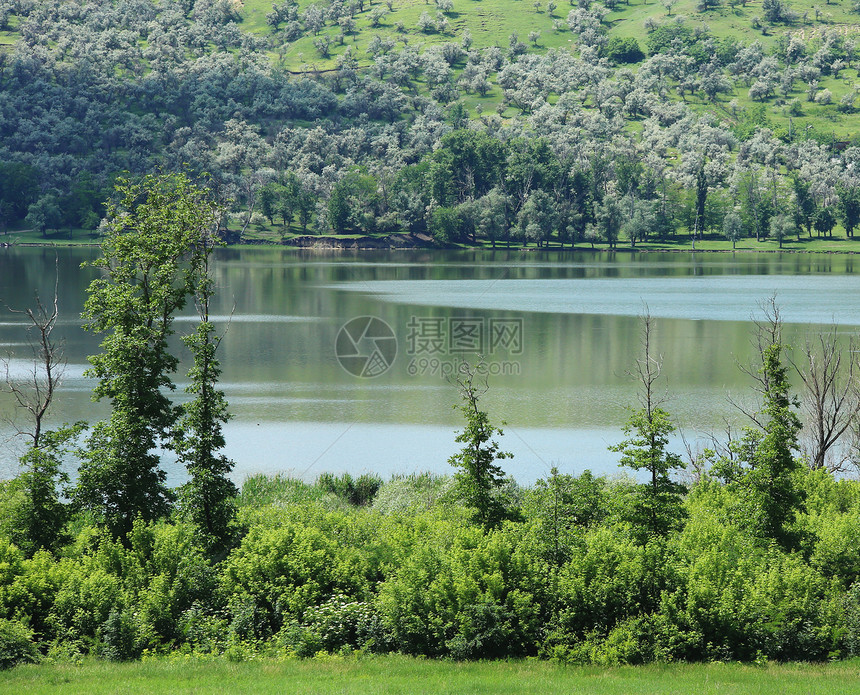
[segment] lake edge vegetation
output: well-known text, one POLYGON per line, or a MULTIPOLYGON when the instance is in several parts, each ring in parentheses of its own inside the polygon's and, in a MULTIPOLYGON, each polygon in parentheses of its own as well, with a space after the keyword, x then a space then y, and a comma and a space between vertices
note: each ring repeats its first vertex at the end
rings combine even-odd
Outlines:
MULTIPOLYGON (((42 431, 23 458, 23 473, 0 488, 0 665, 91 656, 120 661, 151 655, 212 655, 240 661, 261 656, 312 657, 319 654, 396 653, 461 660, 539 657, 567 663, 620 664, 679 661, 819 661, 858 656, 860 640, 860 482, 834 475, 855 462, 860 399, 854 377, 855 354, 831 342, 837 331, 810 342, 797 362, 786 361, 778 305, 765 301, 757 327, 758 363, 747 368, 759 405, 745 410, 749 425, 690 458, 688 478, 676 479, 685 464, 666 448, 672 421, 660 398, 661 360, 651 352, 653 322, 644 316, 642 356, 633 368, 642 396, 617 447, 625 467, 648 472, 647 480, 557 471, 522 489, 497 463, 509 458, 492 439, 499 429, 482 406, 481 366, 465 363, 451 389, 459 392, 466 425, 456 439, 465 448, 449 462, 460 471, 453 477, 420 474, 383 481, 376 476, 321 475, 314 485, 285 477, 253 476, 238 491, 227 478, 231 465, 219 453, 225 402, 217 388, 216 338, 206 320, 206 259, 219 214, 210 196, 183 175, 164 174, 120 185, 126 195, 109 219, 111 229, 85 309, 90 328, 105 334, 101 353, 90 358, 98 380, 94 395, 111 399, 112 415, 82 438, 42 431), (195 299, 202 321, 186 342, 194 350, 193 399, 178 407, 168 397, 175 360, 164 348, 172 314, 189 296, 195 299), (178 449, 191 481, 178 492, 165 487, 156 447, 178 449), (60 473, 59 455, 70 448, 82 467, 74 485, 60 473), (786 378, 791 368, 801 373, 807 391, 795 397, 786 378)), ((35 344, 38 365, 53 361, 49 331, 35 344)), ((36 326, 51 324, 51 309, 34 313, 36 326)), ((40 408, 24 409, 38 423, 40 408)))

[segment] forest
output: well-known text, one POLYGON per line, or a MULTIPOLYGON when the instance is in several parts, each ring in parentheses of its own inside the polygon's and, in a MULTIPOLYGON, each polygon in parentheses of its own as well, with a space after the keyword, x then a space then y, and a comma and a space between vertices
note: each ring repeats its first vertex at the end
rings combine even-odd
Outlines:
POLYGON ((98 228, 116 176, 163 170, 205 174, 219 202, 230 211, 226 240, 280 242, 297 234, 427 234, 440 243, 609 245, 707 234, 731 240, 852 236, 860 220, 856 11, 848 0, 808 7, 775 0, 753 5, 739 0, 570 2, 505 0, 441 0, 420 4, 413 0, 305 2, 125 0, 96 4, 72 0, 0 0, 0 232, 21 229, 81 236, 98 228))
POLYGON ((181 173, 118 180, 116 202, 109 204, 104 242, 84 308, 85 329, 102 336, 99 353, 89 358, 94 398, 110 403, 110 415, 102 421, 45 428, 63 363, 53 334, 58 306, 43 299, 27 312, 34 339, 32 378, 4 381, 22 412, 21 431, 28 439, 19 476, 0 483, 0 668, 33 661, 66 662, 92 657, 121 661, 161 655, 222 656, 233 661, 389 652, 461 660, 527 657, 600 665, 680 661, 824 661, 860 655, 860 483, 848 474, 856 467, 860 418, 857 350, 836 340, 837 328, 788 355, 777 300, 764 302, 753 332, 757 361, 745 368, 757 404, 743 409, 746 427, 714 435, 710 447, 683 456, 668 446, 675 427, 666 403, 664 364, 651 348, 655 324, 647 314, 641 319, 641 353, 630 371, 640 387, 620 440, 612 446, 627 474, 604 476, 552 472, 529 487, 519 486, 510 474, 517 464, 496 442, 503 428, 481 404, 491 385, 477 362, 464 360, 450 387, 463 419, 449 476, 420 473, 391 477, 322 474, 312 483, 281 475, 248 477, 239 488, 229 479, 233 464, 222 452, 228 403, 219 387, 218 334, 207 314, 213 292, 208 259, 218 243, 219 209, 211 193, 181 173), (181 339, 192 355, 185 400, 173 397, 178 359, 169 346, 174 316, 192 302, 199 319, 181 339), (177 489, 166 486, 162 456, 175 451, 188 480, 177 489))

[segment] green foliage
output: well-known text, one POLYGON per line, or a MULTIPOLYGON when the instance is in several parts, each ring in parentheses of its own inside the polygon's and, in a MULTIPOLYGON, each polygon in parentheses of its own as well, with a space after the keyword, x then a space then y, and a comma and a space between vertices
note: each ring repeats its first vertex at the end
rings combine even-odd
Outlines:
POLYGON ((532 578, 528 576, 527 557, 517 551, 519 540, 514 532, 498 531, 484 533, 481 529, 449 522, 435 523, 430 534, 421 537, 380 588, 378 606, 385 625, 391 632, 396 648, 407 653, 460 658, 494 657, 526 654, 533 650, 540 612, 530 588, 532 578))
POLYGON ((623 428, 628 439, 609 448, 622 454, 620 464, 636 470, 645 470, 649 475, 649 481, 639 486, 632 505, 631 523, 646 538, 664 536, 678 528, 684 516, 682 494, 686 491, 684 486, 671 480, 669 476, 672 471, 683 469, 685 465, 678 455, 666 451, 669 435, 676 430, 670 421, 668 412, 658 407, 635 410, 623 428))
POLYGON ((336 233, 356 232, 371 233, 376 230, 376 216, 379 199, 376 181, 373 176, 358 170, 352 170, 334 186, 328 205, 328 223, 336 233))
POLYGON ((442 147, 434 153, 431 160, 430 177, 434 197, 441 206, 452 206, 470 199, 478 198, 489 192, 492 187, 498 183, 502 174, 505 158, 505 149, 501 142, 487 134, 479 131, 460 129, 447 134, 441 140, 442 147))
POLYGON ((581 652, 580 643, 605 637, 617 624, 634 617, 654 611, 659 604, 661 591, 674 583, 674 564, 661 544, 640 545, 629 535, 627 527, 617 526, 601 527, 584 534, 578 551, 559 572, 555 590, 556 614, 541 646, 541 651, 545 656, 574 661, 590 661, 581 652), (665 567, 664 571, 656 572, 659 567, 665 567))
POLYGON ((389 646, 389 637, 383 627, 380 617, 372 604, 353 600, 343 595, 335 595, 320 605, 311 608, 305 613, 303 622, 292 620, 283 627, 276 638, 278 644, 300 657, 311 657, 322 651, 337 653, 357 649, 365 651, 385 651, 389 646))
POLYGON ((9 511, 9 534, 16 544, 30 555, 40 549, 57 550, 67 542, 64 529, 69 516, 69 505, 60 500, 60 487, 69 482, 68 476, 62 469, 62 458, 85 427, 82 422, 72 426, 66 426, 54 431, 41 432, 39 447, 30 447, 20 461, 25 469, 11 484, 12 488, 21 491, 20 503, 9 511))
POLYGON ((459 443, 465 444, 464 448, 449 459, 449 464, 459 470, 455 476, 456 492, 473 511, 473 520, 488 529, 498 526, 511 512, 506 507, 504 498, 498 494, 504 483, 504 472, 494 461, 513 457, 509 453, 501 451, 493 437, 502 434, 502 430, 490 424, 488 414, 478 408, 479 399, 487 390, 486 379, 481 385, 480 380, 481 365, 473 367, 463 362, 457 381, 464 404, 459 407, 466 420, 466 427, 454 440, 459 443))
POLYGON ((0 221, 0 225, 12 221, 23 220, 28 213, 29 207, 38 200, 39 186, 39 171, 32 165, 16 162, 0 162, 0 204, 7 212, 7 218, 0 221))
POLYGON ((316 480, 316 486, 328 493, 333 494, 355 506, 366 506, 372 503, 377 493, 383 485, 382 480, 379 476, 372 474, 363 474, 354 480, 347 472, 338 477, 330 473, 324 473, 316 480))
POLYGON ((32 632, 23 624, 16 620, 0 619, 0 670, 7 669, 22 663, 30 663, 39 661, 39 652, 33 640, 32 632))
MULTIPOLYGON (((808 511, 801 516, 808 553, 790 553, 751 534, 739 512, 740 490, 707 477, 683 501, 688 519, 682 529, 644 543, 625 516, 637 484, 555 473, 526 493, 523 519, 489 531, 466 523, 463 510, 423 498, 405 514, 381 514, 373 509, 345 505, 341 511, 325 511, 316 486, 246 484, 247 504, 271 505, 249 517, 250 532, 218 568, 207 557, 194 524, 137 521, 124 544, 96 526, 82 526, 60 557, 41 551, 29 559, 16 547, 0 539, 0 630, 9 622, 25 626, 28 641, 58 655, 94 654, 110 660, 131 660, 145 653, 223 654, 238 661, 269 652, 310 658, 321 652, 389 651, 467 659, 537 655, 567 662, 611 664, 682 660, 822 659, 857 653, 857 525, 860 491, 855 481, 837 481, 820 469, 799 480, 808 493, 808 511)), ((416 476, 411 488, 421 495, 438 490, 426 476, 416 476)))
POLYGON ((792 408, 797 405, 790 392, 787 369, 781 360, 782 348, 777 332, 769 337, 774 341, 763 347, 760 375, 764 398, 762 411, 763 423, 761 429, 748 428, 743 438, 732 443, 732 457, 719 460, 714 467, 714 474, 724 479, 740 495, 742 511, 740 515, 752 532, 761 538, 772 539, 787 549, 796 547, 798 540, 793 524, 797 514, 803 508, 804 492, 800 485, 799 474, 802 463, 792 454, 797 448, 797 438, 802 425, 792 408))
POLYGON ((695 59, 697 63, 706 61, 708 57, 703 45, 710 36, 707 27, 694 27, 682 21, 664 21, 658 25, 648 34, 647 45, 649 54, 654 55, 660 53, 676 53, 680 47, 695 59))
POLYGON ((209 270, 209 264, 215 230, 214 226, 201 229, 192 259, 193 279, 193 292, 200 321, 194 333, 183 337, 183 341, 193 355, 194 363, 189 372, 190 383, 185 391, 194 397, 181 406, 181 412, 174 434, 178 460, 186 466, 190 479, 179 491, 182 506, 200 529, 214 550, 228 546, 234 531, 231 527, 235 511, 236 485, 227 477, 233 468, 233 462, 220 453, 225 444, 222 427, 229 417, 225 395, 216 385, 221 372, 216 353, 220 340, 210 319, 209 309, 213 291, 213 282, 209 270))
POLYGON ((355 549, 343 546, 333 537, 312 526, 288 522, 279 528, 268 530, 253 528, 238 547, 223 564, 221 576, 222 590, 229 598, 232 617, 231 632, 243 640, 267 639, 278 632, 289 619, 301 620, 306 611, 337 594, 362 599, 367 588, 363 558, 355 549))
POLYGON ((588 469, 578 477, 560 474, 557 468, 553 466, 550 477, 538 480, 533 488, 526 495, 523 512, 526 519, 536 523, 535 550, 542 553, 546 561, 556 566, 561 566, 570 560, 581 537, 582 530, 598 526, 606 519, 610 512, 611 502, 605 479, 594 477, 588 469))
POLYGON ((606 44, 605 53, 607 58, 614 63, 624 63, 628 64, 641 62, 645 56, 641 49, 637 40, 632 37, 611 36, 606 44))
POLYGON ((138 182, 120 179, 117 185, 118 202, 108 203, 108 235, 102 245, 102 256, 92 264, 105 273, 91 282, 84 312, 87 330, 107 334, 101 344, 102 352, 90 358, 89 375, 99 380, 93 394, 96 399, 108 398, 111 403, 111 419, 96 424, 89 437, 74 495, 77 505, 94 513, 118 536, 128 533, 135 518, 154 519, 167 513, 172 498, 154 448, 169 441, 169 431, 176 419, 176 412, 166 392, 175 388, 170 376, 179 361, 167 349, 174 313, 183 307, 190 290, 192 275, 185 266, 194 245, 212 225, 213 205, 207 195, 184 175, 148 175, 138 182))

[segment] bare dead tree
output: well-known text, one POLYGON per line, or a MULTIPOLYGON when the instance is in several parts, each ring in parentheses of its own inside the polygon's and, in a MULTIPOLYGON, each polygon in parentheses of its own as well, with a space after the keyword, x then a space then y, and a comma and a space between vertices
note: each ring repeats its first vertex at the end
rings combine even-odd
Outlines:
POLYGON ((58 285, 59 275, 57 274, 52 301, 47 307, 36 293, 35 307, 22 310, 8 308, 11 313, 25 315, 29 320, 30 344, 34 360, 32 368, 26 379, 17 379, 11 371, 9 359, 2 359, 4 389, 13 395, 18 407, 28 413, 30 421, 28 429, 20 429, 16 426, 16 435, 30 437, 33 449, 38 449, 42 443, 45 419, 54 399, 56 390, 60 383, 65 369, 66 363, 62 345, 56 342, 52 336, 59 315, 58 304, 58 285))
MULTIPOLYGON (((773 345, 782 345, 782 317, 774 294, 758 304, 762 317, 751 316, 751 320, 756 328, 751 342, 759 358, 752 365, 738 364, 738 368, 753 380, 753 388, 762 398, 771 391, 772 386, 769 382, 769 372, 761 368, 766 350, 773 345)), ((754 423, 758 427, 763 429, 765 425, 758 411, 736 400, 730 396, 728 402, 754 423)))
POLYGON ((637 358, 635 370, 627 372, 638 381, 642 387, 639 393, 640 404, 645 412, 650 423, 654 409, 663 404, 668 398, 666 394, 657 394, 655 384, 661 375, 663 362, 662 355, 653 353, 652 336, 654 325, 654 321, 646 304, 642 316, 642 325, 640 342, 642 347, 641 357, 637 358))
POLYGON ((803 351, 801 364, 790 359, 791 364, 803 382, 805 391, 801 402, 805 420, 802 444, 803 451, 808 456, 810 469, 827 468, 832 471, 844 471, 850 459, 849 448, 838 446, 846 434, 856 427, 860 413, 860 390, 857 383, 858 365, 857 343, 853 337, 848 340, 847 351, 839 344, 837 327, 833 326, 830 330, 806 341, 803 351))

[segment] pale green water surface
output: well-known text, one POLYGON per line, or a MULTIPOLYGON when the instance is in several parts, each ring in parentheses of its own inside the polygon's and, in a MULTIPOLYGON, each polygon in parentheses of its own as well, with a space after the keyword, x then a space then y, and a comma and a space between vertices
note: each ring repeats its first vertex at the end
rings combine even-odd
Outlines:
MULTIPOLYGON (((853 256, 785 254, 667 254, 407 251, 347 253, 232 248, 219 251, 214 271, 218 292, 214 313, 225 336, 220 350, 225 388, 234 418, 225 429, 237 481, 254 472, 290 471, 311 479, 323 471, 377 472, 448 471, 447 459, 456 449, 453 432, 461 425, 456 390, 441 374, 461 356, 448 341, 452 326, 478 326, 485 331, 483 350, 492 373, 483 402, 495 422, 507 422, 503 445, 516 454, 504 467, 525 484, 544 475, 553 464, 568 472, 617 470, 617 456, 605 448, 618 440, 628 407, 636 404, 637 384, 626 375, 639 354, 640 316, 646 303, 655 318, 655 350, 663 356, 669 409, 692 441, 703 432, 722 431, 724 418, 741 422, 725 398, 729 392, 742 399, 749 391, 749 379, 736 366, 752 359, 750 318, 760 302, 776 292, 786 323, 786 341, 796 344, 835 319, 847 333, 860 325, 860 261, 853 256), (386 372, 374 378, 356 378, 341 367, 334 352, 337 332, 350 318, 375 316, 389 324, 398 341, 397 355, 386 372), (487 335, 500 320, 522 328, 519 341, 492 350, 487 335), (433 353, 419 352, 420 334, 441 326, 441 341, 433 353)), ((54 414, 55 421, 95 420, 107 414, 107 405, 90 403, 91 381, 83 377, 87 355, 97 352, 99 337, 83 332, 79 316, 93 271, 79 265, 96 254, 95 249, 0 248, 0 300, 17 309, 31 305, 34 290, 51 297, 58 257, 62 335, 69 364, 54 414)), ((0 352, 13 353, 9 370, 20 375, 30 368, 22 317, 4 312, 0 317, 0 352)), ((0 475, 14 472, 16 448, 11 425, 0 425, 0 475)), ((176 322, 177 334, 193 328, 191 311, 176 322)), ((1 395, 0 416, 15 415, 9 395, 1 395)), ((166 463, 173 483, 180 483, 183 474, 166 463)))

